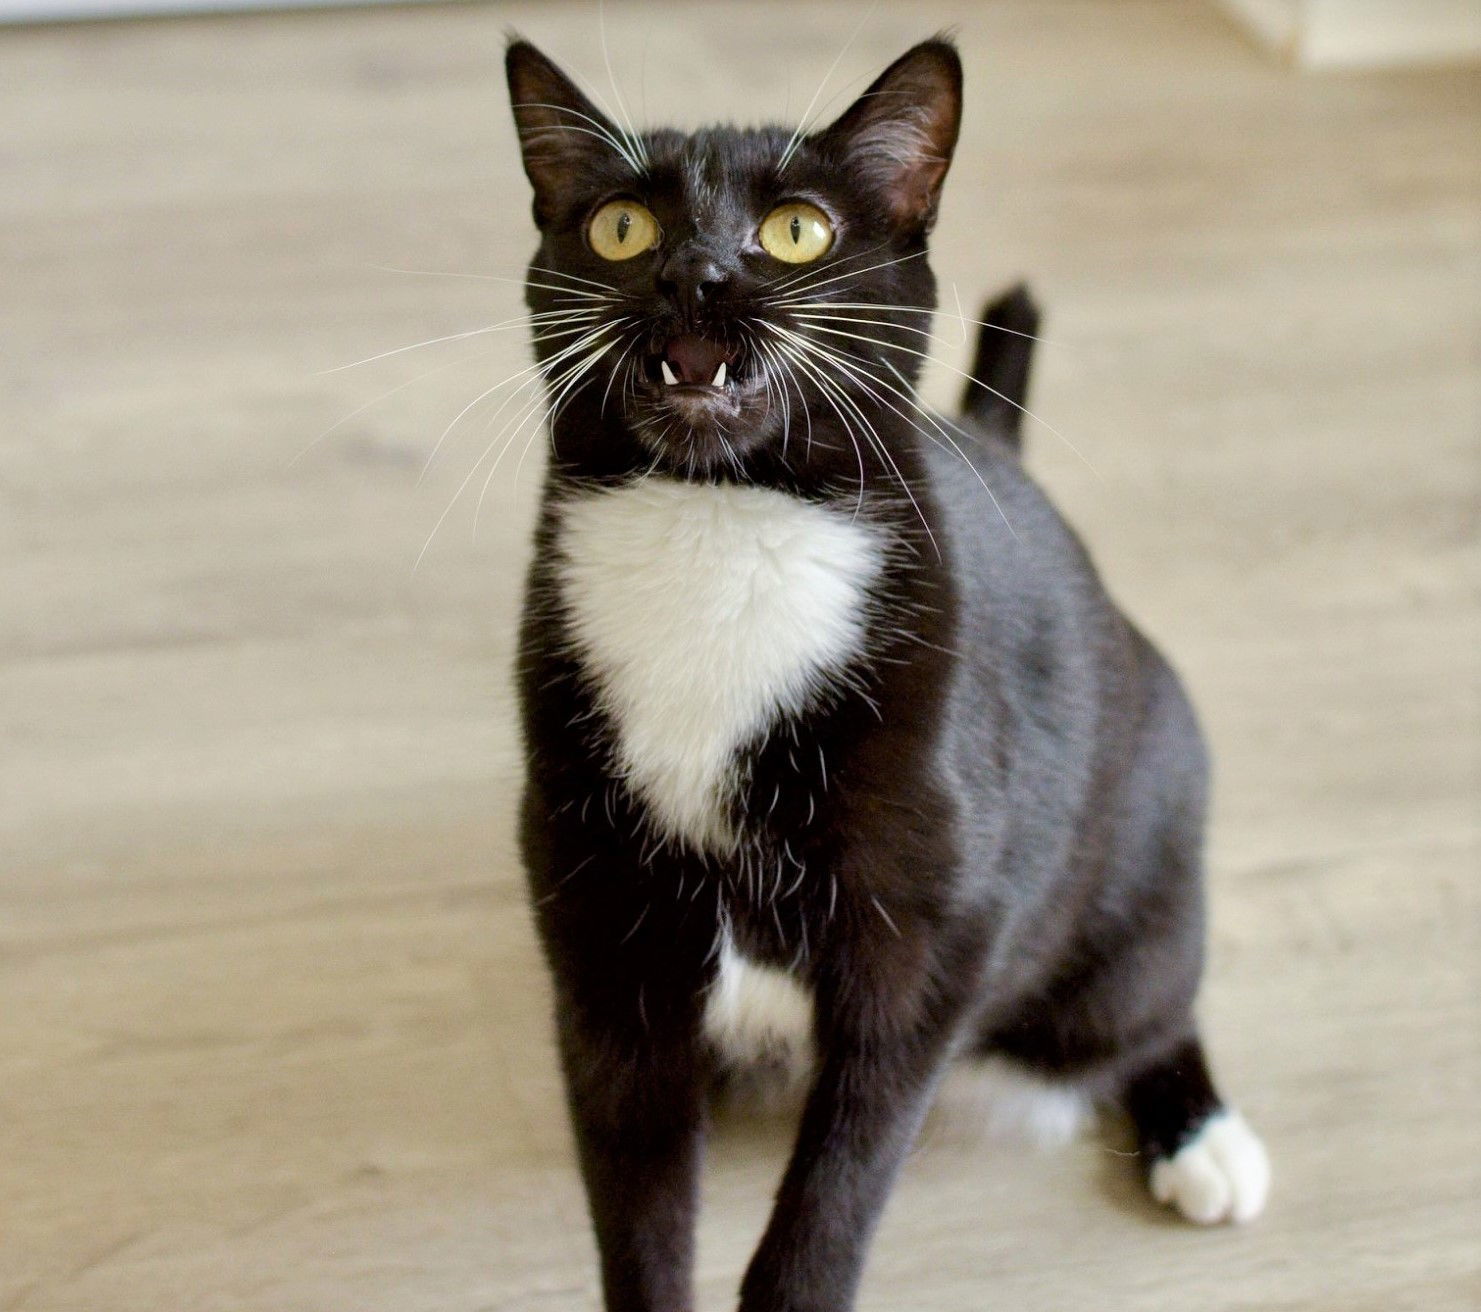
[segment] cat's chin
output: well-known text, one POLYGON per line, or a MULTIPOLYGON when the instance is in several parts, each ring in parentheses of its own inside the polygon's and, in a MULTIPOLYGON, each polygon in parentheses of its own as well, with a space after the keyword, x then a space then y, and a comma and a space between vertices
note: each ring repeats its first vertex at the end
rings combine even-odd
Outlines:
POLYGON ((661 393, 641 402, 629 419, 631 427, 644 445, 664 464, 674 469, 703 473, 714 468, 737 465, 742 458, 771 439, 775 418, 760 384, 741 385, 734 383, 724 387, 700 386, 665 387, 661 393))

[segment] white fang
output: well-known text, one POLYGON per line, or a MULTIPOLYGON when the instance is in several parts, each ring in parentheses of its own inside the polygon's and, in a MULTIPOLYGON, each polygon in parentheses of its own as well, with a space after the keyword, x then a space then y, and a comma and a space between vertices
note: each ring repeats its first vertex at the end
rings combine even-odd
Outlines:
POLYGON ((676 385, 678 380, 667 360, 663 359, 660 363, 662 377, 665 384, 670 385, 676 385))
POLYGON ((719 365, 712 381, 712 385, 716 387, 722 387, 725 385, 727 373, 726 363, 722 360, 719 365))
POLYGON ((880 531, 851 516, 776 490, 647 478, 614 489, 574 496, 561 507, 560 583, 578 653, 616 730, 615 767, 664 835, 685 839, 698 850, 729 851, 736 840, 727 809, 735 792, 735 754, 783 715, 804 710, 863 648, 867 591, 878 574, 884 552, 880 531))

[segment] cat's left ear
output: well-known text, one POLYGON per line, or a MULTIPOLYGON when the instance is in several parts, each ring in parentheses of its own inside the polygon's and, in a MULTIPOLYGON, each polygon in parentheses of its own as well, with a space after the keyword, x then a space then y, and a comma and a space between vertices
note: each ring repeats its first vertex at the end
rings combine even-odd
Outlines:
POLYGON ((560 214, 579 190, 586 164, 600 155, 618 155, 631 164, 630 147, 622 133, 601 113, 560 68, 529 42, 515 38, 506 51, 506 69, 510 98, 524 165, 535 194, 535 220, 542 226, 560 214))
POLYGON ((818 144, 836 151, 863 174, 882 196, 893 228, 901 236, 924 235, 934 225, 942 186, 959 134, 962 98, 962 69, 956 49, 947 39, 937 38, 914 46, 885 70, 839 119, 817 136, 818 144))

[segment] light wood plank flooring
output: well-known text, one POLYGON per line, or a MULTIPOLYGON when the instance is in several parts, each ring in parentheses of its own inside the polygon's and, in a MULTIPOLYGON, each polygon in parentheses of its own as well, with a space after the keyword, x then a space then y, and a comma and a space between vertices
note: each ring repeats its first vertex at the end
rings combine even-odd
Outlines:
MULTIPOLYGON (((527 4, 0 32, 0 1308, 16 1312, 544 1312, 595 1307, 594 1270, 547 1031, 548 994, 521 895, 510 827, 518 764, 507 673, 540 445, 515 444, 483 491, 488 407, 454 424, 425 480, 418 473, 461 406, 528 359, 517 329, 426 347, 338 373, 332 367, 516 314, 514 284, 389 271, 415 269, 517 278, 533 242, 499 72, 503 28, 511 23, 603 81, 594 4, 527 4)), ((882 1226, 860 1307, 866 1311, 1456 1312, 1481 1306, 1481 968, 1478 964, 1477 279, 1481 83, 1466 70, 1303 78, 1275 67, 1200 3, 949 2, 878 8, 841 64, 832 91, 938 27, 957 25, 968 68, 970 105, 934 256, 949 308, 1027 273, 1050 310, 1033 405, 1068 440, 1031 426, 1032 460, 1089 538, 1116 591, 1186 671, 1216 745, 1211 964, 1203 1007, 1222 1079, 1269 1140, 1277 1174, 1270 1213, 1248 1231, 1193 1232, 1149 1205, 1113 1138, 1046 1156, 990 1137, 970 1077, 949 1085, 882 1226)), ((650 119, 796 116, 857 20, 852 4, 609 4, 614 66, 650 119)), ((717 1138, 707 1173, 700 1306, 728 1308, 786 1146, 781 1128, 742 1123, 717 1138)), ((967 350, 948 314, 939 353, 958 366, 967 350)), ((950 404, 954 379, 938 369, 931 394, 950 404)))

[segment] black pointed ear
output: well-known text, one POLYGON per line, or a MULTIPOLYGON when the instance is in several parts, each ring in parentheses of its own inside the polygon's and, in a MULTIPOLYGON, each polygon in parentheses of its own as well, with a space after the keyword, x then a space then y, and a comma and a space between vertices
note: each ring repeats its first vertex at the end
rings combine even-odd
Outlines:
POLYGON ((563 210, 576 188, 588 162, 599 156, 627 158, 629 149, 621 132, 603 115, 558 67, 530 43, 515 38, 506 51, 506 76, 525 170, 534 190, 536 223, 544 224, 563 210))
POLYGON ((959 133, 963 80, 960 60, 952 43, 938 38, 913 47, 886 69, 849 109, 817 138, 862 172, 881 195, 893 226, 900 235, 925 234, 934 224, 942 186, 959 133))

